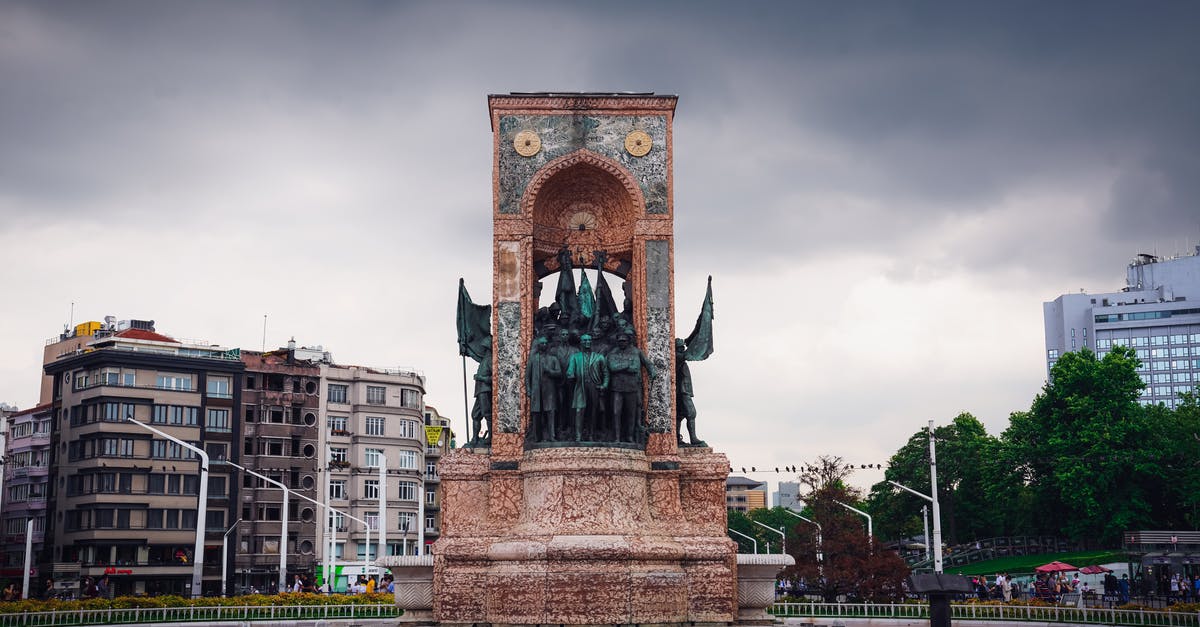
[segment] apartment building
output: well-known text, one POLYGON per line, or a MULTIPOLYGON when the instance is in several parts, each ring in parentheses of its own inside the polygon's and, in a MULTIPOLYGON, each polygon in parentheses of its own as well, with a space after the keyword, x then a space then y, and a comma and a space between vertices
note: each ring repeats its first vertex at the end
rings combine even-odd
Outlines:
POLYGON ((50 545, 46 543, 47 503, 51 491, 50 470, 52 454, 51 431, 54 412, 52 404, 48 403, 11 414, 7 420, 7 452, 4 467, 3 513, 2 518, 4 546, 0 561, 0 577, 16 579, 23 577, 26 539, 29 519, 33 520, 31 578, 34 582, 45 572, 49 557, 47 550, 50 545))
MULTIPOLYGON (((364 521, 365 525, 340 514, 332 514, 336 537, 333 559, 338 563, 334 580, 335 589, 341 590, 358 575, 371 573, 366 562, 376 559, 382 542, 386 554, 417 554, 424 535, 418 524, 423 512, 422 494, 426 452, 424 422, 425 377, 415 371, 323 363, 320 368, 324 395, 320 398, 321 434, 320 449, 328 451, 329 506, 364 521), (384 517, 380 518, 379 501, 381 490, 386 503, 384 517), (386 472, 381 478, 380 465, 385 466, 386 472)), ((323 558, 328 543, 326 525, 320 525, 318 555, 323 558)))
POLYGON ((434 406, 425 405, 425 422, 426 440, 424 486, 425 484, 424 509, 424 541, 426 546, 432 544, 440 534, 441 524, 441 504, 442 496, 437 464, 441 457, 455 445, 454 437, 449 418, 442 416, 434 406))
MULTIPOLYGON (((47 521, 46 536, 52 539, 55 580, 77 581, 82 577, 108 577, 114 594, 190 594, 198 514, 200 472, 198 455, 129 421, 142 422, 205 450, 212 459, 228 459, 232 451, 244 366, 236 352, 198 341, 182 341, 155 332, 152 323, 120 324, 105 322, 84 338, 65 333, 53 344, 67 349, 61 354, 48 354, 44 372, 51 377, 52 445, 55 455, 49 501, 54 515, 47 521)), ((208 499, 205 506, 203 593, 220 593, 221 538, 237 511, 237 485, 230 481, 229 467, 213 464, 208 477, 208 499)))
POLYGON ((315 564, 319 508, 300 496, 318 500, 321 488, 320 421, 321 363, 329 359, 323 351, 297 347, 294 340, 285 348, 270 352, 242 351, 241 358, 246 368, 241 401, 241 465, 287 487, 291 492, 287 509, 287 543, 281 548, 284 492, 278 486, 246 472, 241 473, 240 522, 236 531, 237 547, 234 569, 235 590, 274 591, 279 581, 280 550, 288 552, 286 581, 291 582, 295 575, 311 575, 315 564))

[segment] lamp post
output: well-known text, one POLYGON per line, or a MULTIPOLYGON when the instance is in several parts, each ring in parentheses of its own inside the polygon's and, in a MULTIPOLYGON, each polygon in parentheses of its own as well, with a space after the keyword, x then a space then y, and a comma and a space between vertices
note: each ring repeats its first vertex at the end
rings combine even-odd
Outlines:
POLYGON ((873 540, 873 534, 872 517, 866 512, 836 500, 834 502, 867 518, 867 527, 869 542, 873 540))
MULTIPOLYGON (((933 545, 934 567, 935 573, 942 573, 941 529, 939 511, 936 496, 936 490, 932 497, 912 489, 897 482, 889 480, 889 483, 899 488, 915 495, 932 503, 934 508, 933 529, 933 545)), ((927 554, 929 549, 928 532, 928 527, 926 524, 926 542, 927 554)))
POLYGON ((929 530, 929 516, 927 504, 922 506, 924 536, 923 534, 925 546, 925 556, 926 560, 931 559, 931 552, 929 530))
POLYGON ((22 599, 29 599, 30 579, 32 567, 32 542, 34 523, 34 518, 30 516, 27 520, 25 542, 24 565, 22 591, 22 599))
POLYGON ((281 535, 279 552, 280 556, 278 592, 287 592, 287 532, 289 513, 289 497, 292 492, 286 485, 257 472, 230 461, 218 461, 218 463, 232 466, 273 485, 283 491, 283 500, 281 514, 281 535))
POLYGON ((781 553, 786 553, 786 536, 784 532, 773 528, 757 521, 751 520, 750 522, 766 529, 781 536, 782 540, 781 545, 781 553))
POLYGON ((787 508, 783 508, 784 512, 809 523, 817 526, 817 560, 819 577, 823 577, 823 549, 822 526, 817 522, 792 511, 787 508))
POLYGON ((224 534, 222 540, 222 567, 221 590, 221 597, 227 597, 227 564, 228 550, 227 546, 229 533, 236 529, 243 519, 239 518, 230 527, 224 534))
POLYGON ((206 452, 202 449, 144 423, 134 420, 131 412, 126 415, 126 421, 139 426, 173 442, 197 454, 200 459, 200 476, 195 540, 191 592, 193 597, 202 597, 202 586, 204 551, 204 538, 206 522, 209 464, 209 458, 206 452))
MULTIPOLYGON (((378 489, 378 523, 379 527, 378 540, 377 559, 381 558, 387 553, 386 544, 386 459, 385 454, 381 451, 378 457, 379 482, 378 489)), ((369 543, 367 558, 369 559, 369 543)))
POLYGON ((938 493, 936 466, 936 455, 933 423, 931 419, 928 423, 928 431, 930 454, 930 470, 932 502, 932 512, 934 523, 933 539, 934 547, 934 564, 936 573, 943 573, 942 550, 942 543, 940 521, 940 509, 937 497, 938 493))
POLYGON ((754 538, 750 536, 737 531, 733 529, 727 529, 728 531, 751 541, 753 545, 754 553, 757 554, 758 550, 757 542, 754 538))

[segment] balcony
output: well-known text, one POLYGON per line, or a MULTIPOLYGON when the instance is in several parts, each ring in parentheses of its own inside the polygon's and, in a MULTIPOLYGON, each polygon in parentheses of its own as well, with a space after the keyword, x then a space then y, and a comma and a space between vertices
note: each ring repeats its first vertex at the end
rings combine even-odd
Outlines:
POLYGON ((424 479, 426 483, 440 483, 440 476, 436 473, 428 473, 428 472, 424 474, 424 479))

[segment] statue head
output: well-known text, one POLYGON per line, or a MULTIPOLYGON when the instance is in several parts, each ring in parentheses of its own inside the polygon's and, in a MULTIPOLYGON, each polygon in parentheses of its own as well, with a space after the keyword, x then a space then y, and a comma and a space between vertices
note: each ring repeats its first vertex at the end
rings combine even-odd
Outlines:
POLYGON ((618 348, 624 349, 628 347, 630 342, 629 334, 622 333, 617 336, 616 341, 618 348))
POLYGON ((685 340, 676 337, 675 343, 676 353, 682 355, 686 350, 685 340))
POLYGON ((547 344, 547 338, 543 336, 536 338, 534 346, 535 350, 539 352, 543 352, 547 344))
POLYGON ((568 344, 570 332, 567 328, 559 328, 557 336, 561 344, 565 345, 568 344))
POLYGON ((583 334, 580 339, 580 345, 582 349, 586 352, 590 352, 592 345, 592 338, 590 334, 583 334))

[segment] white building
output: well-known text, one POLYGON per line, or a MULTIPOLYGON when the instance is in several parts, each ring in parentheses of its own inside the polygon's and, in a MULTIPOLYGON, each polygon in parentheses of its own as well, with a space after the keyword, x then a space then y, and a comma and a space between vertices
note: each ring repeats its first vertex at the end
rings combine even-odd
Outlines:
POLYGON ((1102 357, 1114 346, 1124 345, 1133 347, 1142 363, 1139 373, 1146 385, 1140 400, 1143 404, 1163 404, 1173 408, 1179 393, 1193 390, 1200 382, 1200 245, 1194 255, 1163 259, 1150 255, 1139 255, 1127 268, 1127 286, 1117 292, 1093 294, 1066 294, 1044 304, 1045 337, 1047 372, 1062 354, 1088 348, 1102 357))
MULTIPOLYGON (((417 554, 424 538, 418 523, 423 513, 423 478, 425 467, 424 377, 417 372, 328 364, 320 366, 324 393, 320 406, 321 434, 320 449, 329 453, 329 502, 331 507, 366 521, 370 529, 370 547, 364 525, 335 514, 337 534, 334 558, 341 566, 341 576, 351 578, 362 573, 363 562, 377 558, 381 530, 385 533, 386 554, 417 554), (381 462, 387 466, 383 483, 387 510, 380 521, 378 500, 381 487, 379 469, 381 462)), ((318 555, 322 564, 328 542, 321 524, 318 555)), ((337 589, 345 588, 346 579, 338 579, 337 589)))

